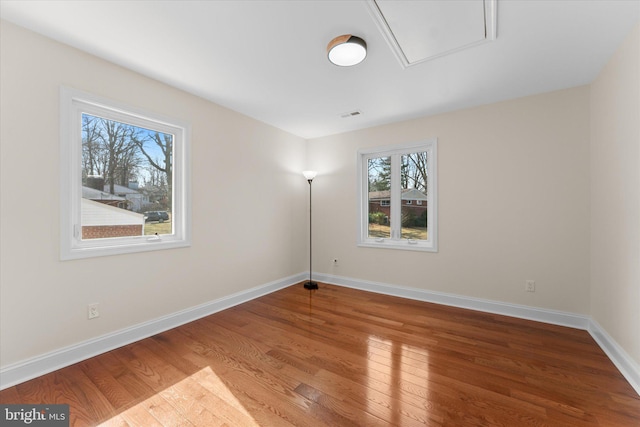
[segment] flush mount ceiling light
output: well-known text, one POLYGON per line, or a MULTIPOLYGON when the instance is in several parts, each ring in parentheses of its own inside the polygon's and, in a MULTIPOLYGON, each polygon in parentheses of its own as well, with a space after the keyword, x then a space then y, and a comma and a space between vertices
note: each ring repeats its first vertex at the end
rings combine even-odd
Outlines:
POLYGON ((352 66, 358 64, 364 60, 367 54, 366 47, 366 43, 362 38, 349 34, 336 37, 328 44, 327 49, 328 59, 334 64, 340 66, 352 66))

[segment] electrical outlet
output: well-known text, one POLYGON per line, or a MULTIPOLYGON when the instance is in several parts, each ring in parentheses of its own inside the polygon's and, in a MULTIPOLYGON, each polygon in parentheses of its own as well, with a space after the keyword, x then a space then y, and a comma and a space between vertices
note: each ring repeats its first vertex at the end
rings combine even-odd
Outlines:
POLYGON ((98 302, 93 304, 89 304, 87 307, 87 312, 88 316, 88 320, 96 318, 100 316, 99 311, 99 306, 98 302))
POLYGON ((533 280, 526 280, 526 283, 525 288, 527 292, 535 292, 535 281, 533 280))

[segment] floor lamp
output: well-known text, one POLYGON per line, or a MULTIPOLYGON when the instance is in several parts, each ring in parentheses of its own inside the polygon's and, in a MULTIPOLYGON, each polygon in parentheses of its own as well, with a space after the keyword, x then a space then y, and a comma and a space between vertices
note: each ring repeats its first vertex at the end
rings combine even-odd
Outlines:
POLYGON ((312 199, 311 194, 312 182, 317 173, 316 171, 304 171, 303 174, 307 180, 309 184, 309 267, 310 265, 309 274, 309 281, 304 284, 304 288, 309 290, 313 290, 318 289, 318 284, 312 281, 312 199))

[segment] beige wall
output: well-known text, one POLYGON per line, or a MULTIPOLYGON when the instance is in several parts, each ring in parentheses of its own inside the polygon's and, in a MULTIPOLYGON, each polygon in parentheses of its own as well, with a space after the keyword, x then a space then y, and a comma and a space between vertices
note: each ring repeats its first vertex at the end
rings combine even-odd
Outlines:
POLYGON ((640 25, 636 27, 616 52, 591 86, 591 248, 591 315, 626 351, 640 365, 640 25))
POLYGON ((589 282, 589 87, 580 87, 530 97, 313 140, 309 144, 309 157, 319 173, 314 182, 314 268, 323 273, 415 288, 584 314, 590 311, 589 282), (439 253, 429 253, 356 247, 356 153, 358 148, 416 141, 438 137, 439 199, 439 253), (536 293, 525 293, 526 279, 536 280, 536 293), (340 259, 336 268, 328 261, 333 257, 340 259))
POLYGON ((0 285, 0 359, 3 366, 219 298, 304 271, 306 264, 306 182, 299 172, 305 168, 306 150, 304 140, 81 52, 2 21, 0 70, 1 86, 0 125, 1 130, 0 285), (65 85, 189 122, 192 130, 192 193, 193 243, 191 248, 59 262, 59 85, 65 85), (101 318, 90 321, 86 320, 86 304, 100 303, 101 318), (246 205, 258 205, 257 209, 247 209, 246 205))

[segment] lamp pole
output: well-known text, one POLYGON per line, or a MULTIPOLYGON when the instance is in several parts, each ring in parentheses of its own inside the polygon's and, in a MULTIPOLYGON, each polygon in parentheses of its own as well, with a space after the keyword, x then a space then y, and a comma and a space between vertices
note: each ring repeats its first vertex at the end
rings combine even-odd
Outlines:
POLYGON ((312 182, 314 177, 316 176, 317 172, 313 171, 304 171, 303 174, 307 180, 309 184, 309 264, 310 268, 309 271, 309 281, 304 284, 304 288, 309 290, 313 290, 318 289, 318 284, 312 281, 312 182))

